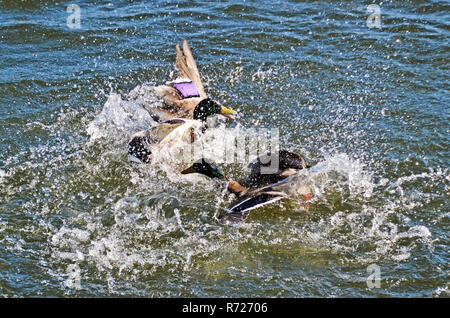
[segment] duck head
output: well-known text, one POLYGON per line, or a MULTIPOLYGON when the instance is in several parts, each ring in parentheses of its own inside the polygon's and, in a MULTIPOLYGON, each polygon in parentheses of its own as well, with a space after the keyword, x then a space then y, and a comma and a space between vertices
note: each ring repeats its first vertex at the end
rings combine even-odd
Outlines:
POLYGON ((225 177, 221 169, 214 164, 209 160, 204 158, 201 159, 193 163, 194 164, 180 173, 184 174, 199 173, 209 177, 212 178, 225 179, 225 177))
POLYGON ((195 107, 193 114, 193 118, 197 120, 205 121, 208 117, 216 114, 220 114, 231 119, 234 119, 233 115, 235 111, 219 104, 209 98, 205 98, 195 107))

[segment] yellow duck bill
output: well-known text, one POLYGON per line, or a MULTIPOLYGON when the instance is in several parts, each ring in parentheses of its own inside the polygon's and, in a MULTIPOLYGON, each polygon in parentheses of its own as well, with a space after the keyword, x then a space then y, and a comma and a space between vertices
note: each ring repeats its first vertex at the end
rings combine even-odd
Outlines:
POLYGON ((237 112, 233 110, 224 106, 221 106, 221 110, 220 114, 226 117, 234 120, 234 118, 233 114, 234 114, 237 112))

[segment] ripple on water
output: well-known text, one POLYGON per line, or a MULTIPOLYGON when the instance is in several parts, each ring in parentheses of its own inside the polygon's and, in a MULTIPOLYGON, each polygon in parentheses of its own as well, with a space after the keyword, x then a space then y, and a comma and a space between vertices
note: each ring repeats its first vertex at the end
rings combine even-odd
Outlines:
MULTIPOLYGON (((444 2, 388 2, 381 4, 382 30, 366 28, 367 6, 352 2, 262 3, 209 3, 193 9, 189 3, 158 3, 151 7, 143 2, 83 5, 82 29, 73 31, 65 27, 66 7, 51 1, 4 1, 0 4, 4 18, 0 23, 2 58, 0 70, 1 135, 0 176, 0 294, 8 296, 117 295, 142 296, 293 296, 421 296, 448 297, 448 196, 449 182, 446 117, 446 47, 443 40, 448 38, 444 2), (308 209, 299 199, 279 201, 276 205, 254 211, 246 222, 234 227, 223 227, 217 218, 233 200, 222 184, 196 175, 179 177, 175 152, 157 156, 153 167, 129 162, 125 145, 135 132, 156 125, 141 105, 158 103, 149 86, 165 81, 173 68, 174 48, 167 40, 179 41, 188 37, 209 93, 216 100, 241 112, 241 119, 231 127, 250 140, 258 138, 251 127, 280 128, 282 146, 302 154, 319 170, 311 178, 315 194, 308 209), (383 287, 376 291, 367 289, 367 265, 380 265, 383 287)), ((245 175, 248 160, 235 165, 223 164, 224 171, 235 179, 245 175)), ((207 138, 212 159, 220 158, 213 150, 225 151, 228 138, 207 138)), ((225 131, 225 124, 218 120, 218 131, 225 131)))

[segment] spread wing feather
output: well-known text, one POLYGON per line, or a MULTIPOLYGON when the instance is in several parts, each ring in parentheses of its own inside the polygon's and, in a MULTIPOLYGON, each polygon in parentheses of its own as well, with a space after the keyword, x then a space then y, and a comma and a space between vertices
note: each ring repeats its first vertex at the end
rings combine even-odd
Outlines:
POLYGON ((178 44, 176 46, 177 53, 176 62, 176 66, 179 72, 179 77, 186 78, 190 79, 194 84, 199 92, 200 96, 202 99, 207 97, 201 79, 197 66, 194 59, 190 47, 185 39, 183 42, 183 52, 178 44))
POLYGON ((228 210, 228 213, 221 218, 221 222, 225 224, 231 224, 239 222, 245 220, 249 214, 251 210, 255 209, 260 207, 277 201, 286 197, 284 193, 273 191, 265 192, 259 193, 241 200, 236 201, 228 210))

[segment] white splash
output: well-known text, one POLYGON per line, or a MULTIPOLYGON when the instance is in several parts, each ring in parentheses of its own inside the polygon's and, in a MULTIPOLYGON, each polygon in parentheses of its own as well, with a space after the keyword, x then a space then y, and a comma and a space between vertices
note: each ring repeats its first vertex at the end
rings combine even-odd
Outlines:
POLYGON ((120 94, 114 93, 110 93, 106 102, 102 110, 90 124, 87 129, 88 134, 91 136, 91 140, 108 137, 113 139, 124 135, 129 137, 136 132, 150 128, 151 126, 155 124, 149 113, 140 103, 127 101, 123 100, 120 94))

